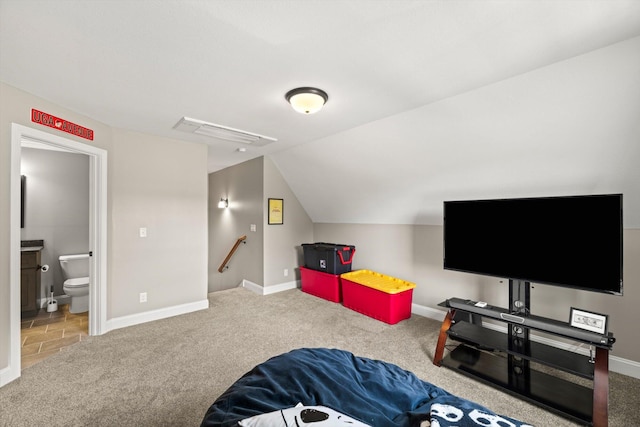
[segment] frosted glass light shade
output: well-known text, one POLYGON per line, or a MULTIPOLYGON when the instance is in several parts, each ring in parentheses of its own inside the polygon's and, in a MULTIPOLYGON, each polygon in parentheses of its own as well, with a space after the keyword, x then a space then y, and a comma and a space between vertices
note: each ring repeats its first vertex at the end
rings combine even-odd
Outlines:
POLYGON ((314 88, 307 87, 303 88, 298 88, 290 91, 284 96, 295 110, 303 114, 312 114, 320 110, 328 100, 328 95, 324 91, 314 88))

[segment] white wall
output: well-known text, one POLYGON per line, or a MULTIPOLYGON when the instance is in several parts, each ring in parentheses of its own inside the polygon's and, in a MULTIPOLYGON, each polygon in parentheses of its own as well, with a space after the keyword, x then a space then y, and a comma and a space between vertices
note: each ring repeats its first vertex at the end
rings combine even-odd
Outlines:
POLYGON ((315 223, 394 224, 442 224, 442 200, 453 200, 619 193, 624 193, 625 223, 626 228, 640 228, 640 86, 640 37, 616 44, 379 120, 279 152, 272 157, 315 223))

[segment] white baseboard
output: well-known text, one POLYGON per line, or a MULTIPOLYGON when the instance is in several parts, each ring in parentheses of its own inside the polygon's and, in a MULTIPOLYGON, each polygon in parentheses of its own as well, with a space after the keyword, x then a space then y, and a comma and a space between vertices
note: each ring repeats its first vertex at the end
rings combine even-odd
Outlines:
MULTIPOLYGON (((621 374, 640 379, 640 362, 631 360, 611 355, 609 357, 609 370, 621 374)), ((570 351, 576 352, 580 354, 589 355, 589 349, 580 344, 570 344, 531 334, 531 340, 545 344, 554 347, 570 351)), ((412 313, 418 315, 440 321, 444 319, 446 311, 431 308, 415 304, 412 304, 412 313)), ((506 333, 508 332, 506 326, 486 322, 482 325, 490 329, 506 333)))
POLYGON ((106 325, 106 331, 109 331, 139 324, 171 317, 209 308, 209 303, 208 299, 200 301, 159 309, 131 315, 124 316, 107 320, 106 325))
POLYGON ((262 286, 247 280, 243 280, 240 284, 239 287, 243 287, 259 295, 264 295, 262 286))
POLYGON ((4 368, 0 370, 0 388, 9 383, 20 377, 20 371, 19 367, 7 366, 9 367, 4 368))
POLYGON ((298 288, 299 286, 298 281, 293 281, 265 287, 254 283, 247 280, 243 280, 240 286, 246 288, 251 291, 260 295, 267 295, 276 293, 292 289, 298 288))
POLYGON ((446 311, 436 309, 416 304, 412 304, 411 312, 414 314, 440 321, 443 321, 446 315, 446 311))
POLYGON ((621 374, 640 379, 640 363, 638 362, 610 355, 609 359, 610 365, 609 367, 611 371, 621 374))

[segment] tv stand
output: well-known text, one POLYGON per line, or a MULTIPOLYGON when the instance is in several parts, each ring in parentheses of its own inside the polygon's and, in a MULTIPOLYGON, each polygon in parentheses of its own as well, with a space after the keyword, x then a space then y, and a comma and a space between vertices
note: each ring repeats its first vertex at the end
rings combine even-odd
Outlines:
MULTIPOLYGON (((608 354, 615 340, 612 334, 602 335, 574 328, 565 323, 528 314, 528 283, 526 283, 526 309, 521 312, 490 306, 478 307, 475 301, 452 298, 439 304, 449 309, 442 324, 433 361, 434 365, 447 367, 527 400, 579 423, 596 427, 608 427, 608 354), (538 330, 586 343, 595 348, 595 355, 586 356, 529 340, 529 329, 538 330), (508 334, 485 328, 480 324, 454 320, 455 312, 495 319, 507 323, 508 334), (567 373, 593 382, 593 388, 553 375, 559 371, 567 373), (447 337, 460 343, 443 358, 447 337), (545 370, 535 370, 529 365, 533 362, 545 366, 545 370)), ((512 302, 518 300, 511 297, 512 302)))

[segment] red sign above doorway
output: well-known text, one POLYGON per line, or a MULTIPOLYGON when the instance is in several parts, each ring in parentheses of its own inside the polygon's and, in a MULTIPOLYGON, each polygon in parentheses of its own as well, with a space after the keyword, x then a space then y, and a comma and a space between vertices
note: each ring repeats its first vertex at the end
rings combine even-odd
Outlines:
POLYGON ((31 115, 31 121, 36 123, 56 129, 79 137, 93 141, 94 137, 94 132, 92 130, 74 123, 54 116, 32 108, 31 115))

